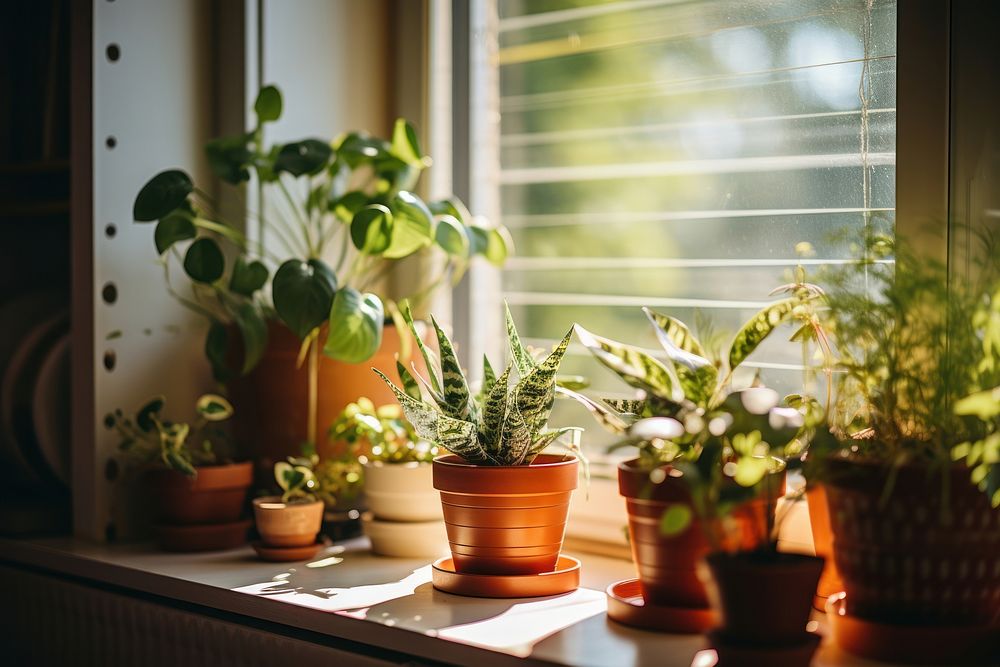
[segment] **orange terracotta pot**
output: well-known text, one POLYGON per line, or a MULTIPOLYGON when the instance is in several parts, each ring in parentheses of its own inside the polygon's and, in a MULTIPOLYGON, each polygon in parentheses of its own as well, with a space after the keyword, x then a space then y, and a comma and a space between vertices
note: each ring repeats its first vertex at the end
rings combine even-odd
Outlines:
POLYGON ((843 582, 847 615, 885 624, 910 625, 993 625, 1000 633, 1000 508, 992 508, 985 493, 970 484, 968 467, 956 464, 946 471, 949 493, 946 502, 943 497, 944 481, 941 470, 915 464, 898 467, 887 503, 879 503, 887 484, 890 467, 872 462, 838 458, 827 460, 825 484, 833 535, 833 553, 843 582))
MULTIPOLYGON (((236 439, 252 448, 262 470, 270 471, 275 461, 300 454, 300 446, 307 434, 308 390, 307 365, 296 367, 301 342, 287 327, 275 320, 268 323, 268 346, 258 364, 248 376, 231 381, 229 386, 236 411, 233 418, 233 428, 236 439)), ((402 353, 398 329, 390 323, 384 327, 382 343, 375 355, 367 361, 356 364, 348 364, 320 355, 318 378, 318 400, 316 426, 319 454, 324 457, 339 454, 334 443, 327 442, 326 431, 347 405, 363 396, 370 398, 376 406, 395 403, 395 398, 388 386, 371 370, 374 366, 400 385, 396 367, 396 357, 402 353)), ((414 342, 411 346, 411 359, 419 371, 426 376, 425 366, 414 342)), ((433 332, 429 328, 424 340, 430 345, 433 332)), ((238 333, 230 337, 239 341, 238 333)))
POLYGON ((554 455, 540 455, 529 466, 478 466, 466 463, 459 457, 450 455, 436 458, 433 465, 434 487, 440 491, 446 527, 455 569, 458 573, 508 575, 536 574, 554 571, 561 549, 571 493, 577 486, 578 460, 554 455))
POLYGON ((322 523, 324 506, 323 501, 284 503, 278 495, 254 499, 253 504, 256 526, 263 542, 266 546, 283 548, 304 547, 314 544, 322 523))
POLYGON ((833 556, 833 538, 825 488, 821 485, 810 485, 806 493, 808 510, 814 546, 815 554, 825 559, 825 566, 817 588, 816 595, 819 599, 817 609, 823 609, 822 605, 831 596, 844 590, 833 556))
POLYGON ((186 525, 191 524, 214 524, 234 522, 240 519, 248 491, 252 483, 253 469, 251 462, 246 462, 227 465, 197 467, 197 477, 190 478, 176 471, 168 469, 149 471, 149 484, 153 495, 159 521, 166 524, 186 525))
MULTIPOLYGON (((695 518, 683 532, 668 536, 660 531, 660 519, 670 504, 691 504, 691 497, 687 484, 677 472, 668 466, 663 467, 663 480, 654 484, 650 479, 650 471, 642 466, 637 458, 620 464, 618 469, 619 491, 626 499, 632 555, 637 567, 643 598, 652 604, 671 607, 707 608, 709 604, 706 590, 698 575, 699 562, 709 553, 710 549, 700 522, 695 518)), ((773 514, 777 500, 784 492, 784 470, 771 476, 773 492, 748 504, 736 512, 738 531, 727 548, 751 550, 758 546, 766 535, 767 517, 773 514)))

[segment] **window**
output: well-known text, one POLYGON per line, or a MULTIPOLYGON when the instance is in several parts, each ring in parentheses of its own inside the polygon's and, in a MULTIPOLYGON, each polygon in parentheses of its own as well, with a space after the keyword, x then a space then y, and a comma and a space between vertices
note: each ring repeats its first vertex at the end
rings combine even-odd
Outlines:
MULTIPOLYGON (((496 10, 499 137, 485 137, 482 146, 500 145, 495 178, 501 220, 511 230, 517 251, 503 272, 502 291, 529 342, 547 348, 574 322, 612 338, 654 349, 656 344, 639 309, 644 304, 691 322, 711 320, 716 330, 730 334, 768 299, 768 293, 798 261, 795 244, 809 242, 816 254, 804 260, 812 269, 850 257, 849 242, 834 235, 880 220, 892 222, 895 203, 896 3, 892 0, 623 0, 616 2, 498 0, 496 10)), ((800 381, 800 351, 779 333, 750 359, 768 383, 782 390, 800 381)), ((563 372, 588 376, 597 395, 621 394, 624 386, 577 345, 564 362, 563 372)), ((560 400, 553 420, 589 424, 589 416, 575 405, 560 400)), ((585 437, 596 454, 607 438, 595 425, 585 437)))

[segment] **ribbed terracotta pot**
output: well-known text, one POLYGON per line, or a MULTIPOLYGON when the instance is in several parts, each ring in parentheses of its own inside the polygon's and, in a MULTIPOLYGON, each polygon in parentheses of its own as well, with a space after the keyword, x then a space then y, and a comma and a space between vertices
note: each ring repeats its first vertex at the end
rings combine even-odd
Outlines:
POLYGON ((282 548, 307 546, 315 543, 322 524, 324 505, 322 501, 284 503, 279 496, 256 498, 253 505, 257 529, 263 542, 269 546, 282 548))
POLYGON ((849 615, 889 624, 926 625, 985 625, 1000 624, 1000 509, 991 508, 985 493, 970 484, 968 467, 956 464, 945 471, 949 492, 946 506, 942 495, 946 479, 941 470, 915 464, 898 467, 886 505, 879 504, 892 469, 880 463, 837 458, 826 461, 826 490, 833 535, 833 553, 846 593, 846 610, 849 615))
MULTIPOLYGON (((663 534, 660 528, 661 517, 669 505, 692 503, 688 486, 676 469, 666 466, 661 467, 662 474, 653 475, 659 482, 651 481, 651 471, 643 466, 638 458, 620 464, 618 469, 619 491, 626 498, 630 542, 634 561, 637 567, 643 598, 653 604, 672 607, 706 608, 709 604, 706 590, 698 575, 699 564, 710 550, 699 520, 694 519, 682 533, 668 536, 663 534)), ((769 476, 772 493, 746 505, 736 512, 738 532, 727 546, 735 550, 751 550, 757 547, 765 536, 768 514, 773 515, 775 504, 784 492, 784 470, 769 476)))
POLYGON ((562 546, 571 493, 577 486, 578 463, 576 459, 542 454, 528 466, 480 466, 469 464, 453 455, 438 457, 433 464, 433 484, 440 493, 449 543, 456 570, 461 573, 510 575, 533 574, 553 571, 562 546))
POLYGON ((191 478, 173 470, 166 469, 149 471, 149 484, 154 498, 159 521, 170 524, 214 524, 238 521, 242 513, 248 490, 252 483, 253 469, 251 462, 226 465, 197 467, 197 477, 191 478))

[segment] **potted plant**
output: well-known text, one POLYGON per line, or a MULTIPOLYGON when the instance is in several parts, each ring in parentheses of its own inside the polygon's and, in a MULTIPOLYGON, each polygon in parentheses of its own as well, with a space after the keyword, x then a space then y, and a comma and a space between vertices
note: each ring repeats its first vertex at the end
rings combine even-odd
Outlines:
POLYGON ((418 306, 449 280, 456 282, 476 255, 502 264, 507 246, 503 232, 474 219, 455 198, 425 203, 413 190, 420 174, 431 162, 421 151, 413 126, 398 119, 389 140, 354 131, 331 140, 311 138, 283 144, 265 143, 265 125, 281 118, 283 97, 274 85, 260 90, 254 106, 257 124, 250 132, 212 140, 205 146, 209 165, 222 182, 241 187, 253 178, 258 189, 248 207, 254 234, 245 235, 242 221, 226 220, 217 204, 181 170, 171 169, 153 176, 137 194, 133 212, 137 223, 156 223, 154 241, 165 271, 168 289, 179 301, 210 321, 204 350, 218 380, 233 382, 233 399, 242 406, 236 430, 270 462, 295 453, 303 440, 315 444, 318 424, 328 424, 359 392, 389 402, 392 395, 359 364, 374 357, 375 365, 394 375, 393 358, 408 356, 411 343, 401 327, 401 317, 385 278, 400 261, 421 253, 435 266, 402 290, 418 306), (170 269, 179 263, 189 284, 184 291, 174 287, 170 269), (399 332, 384 327, 387 320, 400 324, 399 332))
POLYGON ((252 481, 252 466, 250 462, 233 463, 228 438, 219 425, 233 414, 232 406, 222 396, 207 394, 199 398, 195 407, 199 418, 192 423, 170 421, 162 416, 166 400, 161 396, 148 400, 131 419, 118 410, 108 416, 107 421, 120 435, 120 451, 143 464, 158 466, 147 473, 158 519, 157 532, 162 548, 173 551, 195 551, 231 548, 244 542, 249 522, 241 520, 247 493, 252 481))
MULTIPOLYGON (((798 337, 817 326, 814 317, 819 291, 800 280, 776 291, 790 294, 766 307, 744 324, 721 355, 713 346, 707 347, 678 319, 643 309, 666 356, 663 362, 641 349, 597 336, 577 325, 577 336, 596 358, 642 394, 640 400, 595 400, 565 389, 560 390, 583 403, 607 429, 624 437, 620 445, 638 446, 638 458, 621 463, 618 468, 619 491, 627 499, 630 541, 639 576, 637 591, 634 582, 624 582, 611 597, 609 613, 627 623, 676 632, 702 632, 714 622, 705 588, 698 576, 698 564, 711 549, 697 520, 685 521, 683 530, 664 531, 662 526, 674 524, 680 516, 693 514, 691 493, 679 463, 696 460, 702 451, 698 436, 710 415, 720 410, 731 394, 736 369, 781 323, 799 322, 798 337), (646 429, 658 423, 650 419, 668 419, 667 426, 680 423, 684 427, 669 437, 646 437, 646 429)), ((741 465, 761 467, 768 474, 767 492, 733 513, 742 528, 727 533, 731 548, 752 549, 766 539, 755 516, 772 513, 777 499, 784 491, 784 465, 776 459, 748 459, 741 465)))
POLYGON ((947 266, 916 255, 876 232, 865 239, 865 258, 829 276, 829 325, 837 345, 840 369, 831 436, 813 443, 807 475, 821 480, 826 489, 833 534, 833 551, 846 593, 829 602, 836 640, 851 652, 883 660, 957 662, 984 658, 996 647, 1000 584, 997 556, 1000 539, 1000 476, 992 388, 1000 383, 997 311, 998 266, 996 248, 987 243, 975 281, 948 280, 947 266), (871 289, 860 290, 862 277, 871 289))
MULTIPOLYGON (((440 372, 433 352, 418 341, 429 372, 429 380, 418 380, 404 368, 398 368, 403 388, 396 387, 380 370, 374 369, 388 383, 418 435, 452 453, 433 460, 433 486, 439 490, 452 557, 453 574, 461 575, 456 582, 482 582, 482 590, 474 583, 458 592, 506 597, 539 594, 532 586, 557 586, 550 594, 575 588, 578 581, 578 563, 572 568, 576 576, 563 576, 560 555, 571 491, 577 487, 578 457, 542 453, 565 434, 578 433, 576 428, 549 430, 545 427, 555 398, 556 373, 570 341, 571 330, 545 359, 535 360, 522 344, 508 310, 507 329, 512 361, 498 376, 486 359, 481 390, 474 395, 459 364, 451 341, 432 318, 440 350, 440 372), (496 588, 491 588, 490 576, 475 578, 479 575, 500 576, 496 588)), ((412 328, 414 322, 406 310, 406 320, 412 328)))
POLYGON ((349 405, 331 427, 329 433, 330 439, 347 443, 358 455, 364 466, 364 492, 368 513, 363 516, 364 529, 371 542, 373 553, 386 556, 407 557, 440 556, 446 541, 440 501, 433 486, 431 461, 440 453, 435 445, 418 437, 397 403, 376 407, 368 398, 362 397, 349 405))
POLYGON ((286 461, 277 462, 274 467, 274 478, 281 490, 281 496, 267 496, 254 499, 253 505, 256 524, 262 544, 254 546, 262 557, 269 560, 298 560, 311 557, 317 550, 316 538, 322 526, 324 503, 319 496, 320 484, 313 470, 319 457, 313 456, 291 457, 286 461))

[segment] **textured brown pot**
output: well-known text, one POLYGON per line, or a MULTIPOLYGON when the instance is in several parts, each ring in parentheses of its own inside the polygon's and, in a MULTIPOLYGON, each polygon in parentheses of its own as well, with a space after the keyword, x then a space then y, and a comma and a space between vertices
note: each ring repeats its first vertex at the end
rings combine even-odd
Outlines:
MULTIPOLYGON (((268 324, 268 345, 258 364, 248 376, 232 380, 229 385, 237 409, 233 419, 234 434, 238 441, 247 443, 259 460, 259 466, 269 474, 274 462, 300 454, 300 444, 305 440, 308 405, 308 365, 297 366, 297 359, 302 342, 283 324, 273 321, 268 324)), ((320 457, 338 454, 334 443, 328 443, 325 435, 328 428, 348 404, 363 396, 370 398, 376 406, 395 403, 395 398, 388 386, 370 369, 374 366, 400 385, 395 361, 401 350, 399 333, 394 325, 384 326, 381 346, 372 358, 360 364, 348 364, 320 355, 318 378, 318 397, 316 431, 320 436, 318 446, 320 457)), ((419 372, 425 373, 425 366, 414 341, 411 357, 419 372)), ((425 338, 429 345, 432 332, 428 330, 425 338)), ((231 334, 231 339, 239 340, 238 334, 231 334)), ((237 366, 236 355, 230 365, 237 366)))
POLYGON ((710 599, 720 618, 719 631, 727 643, 762 646, 792 646, 803 643, 812 607, 813 596, 823 569, 824 559, 814 556, 757 551, 732 554, 715 552, 705 558, 711 576, 705 577, 710 599))
POLYGON ((197 468, 197 477, 191 478, 172 470, 154 470, 149 473, 149 482, 156 506, 159 521, 168 524, 217 524, 237 521, 242 513, 247 493, 252 481, 253 468, 250 462, 197 468))
POLYGON ((253 506, 257 529, 265 545, 283 548, 308 546, 315 543, 322 524, 324 506, 323 501, 287 503, 282 502, 279 496, 254 499, 253 506))
POLYGON ((577 487, 578 460, 554 455, 539 455, 530 466, 477 466, 466 463, 457 456, 438 457, 433 464, 434 487, 440 491, 447 532, 456 571, 460 573, 510 575, 533 574, 552 571, 556 566, 563 539, 571 492, 577 487))
POLYGON ((958 464, 947 470, 949 493, 946 506, 950 521, 943 517, 942 493, 944 481, 941 471, 914 464, 899 467, 886 505, 879 504, 891 470, 886 465, 838 458, 827 460, 825 484, 833 534, 833 551, 846 593, 846 610, 849 615, 889 624, 928 625, 1000 624, 1000 509, 992 509, 985 494, 969 483, 969 469, 958 464))
MULTIPOLYGON (((687 485, 678 472, 668 466, 663 466, 664 480, 655 484, 650 481, 650 471, 641 466, 638 459, 620 463, 618 470, 619 491, 626 499, 632 555, 637 567, 643 598, 653 604, 670 607, 706 608, 709 603, 705 588, 698 576, 699 563, 709 552, 709 546, 699 521, 695 518, 683 532, 669 536, 663 535, 660 529, 661 516, 670 504, 691 504, 691 496, 687 485)), ((774 490, 768 497, 749 503, 734 514, 742 531, 727 547, 743 550, 753 550, 766 534, 768 512, 773 515, 775 502, 784 492, 784 471, 780 474, 772 475, 774 490)))
POLYGON ((816 609, 822 610, 826 599, 836 593, 843 591, 843 586, 833 556, 833 539, 825 488, 820 484, 810 485, 806 493, 807 503, 815 554, 825 559, 824 570, 817 587, 816 595, 820 599, 816 609))

